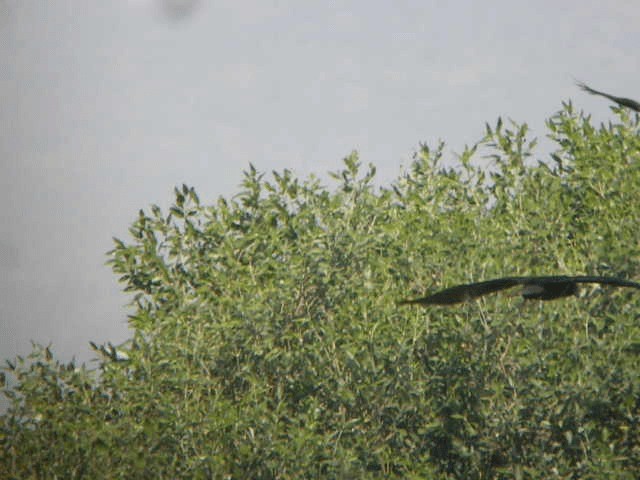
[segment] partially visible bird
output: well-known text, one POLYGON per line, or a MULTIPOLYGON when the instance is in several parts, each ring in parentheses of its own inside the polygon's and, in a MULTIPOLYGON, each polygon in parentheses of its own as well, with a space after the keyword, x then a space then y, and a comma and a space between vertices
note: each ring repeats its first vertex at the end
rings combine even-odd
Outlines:
POLYGON ((599 91, 593 89, 581 82, 576 82, 576 85, 583 90, 591 94, 595 95, 599 95, 609 99, 621 106, 629 108, 637 112, 640 112, 640 103, 634 100, 628 98, 612 96, 612 95, 599 91))
POLYGON ((533 276, 529 277, 507 277, 451 287, 422 298, 398 301, 398 305, 416 304, 425 305, 449 305, 462 302, 491 293, 521 285, 523 286, 521 294, 524 299, 550 300, 574 295, 579 291, 578 284, 583 283, 597 283, 603 285, 640 289, 640 283, 612 277, 594 276, 533 276))

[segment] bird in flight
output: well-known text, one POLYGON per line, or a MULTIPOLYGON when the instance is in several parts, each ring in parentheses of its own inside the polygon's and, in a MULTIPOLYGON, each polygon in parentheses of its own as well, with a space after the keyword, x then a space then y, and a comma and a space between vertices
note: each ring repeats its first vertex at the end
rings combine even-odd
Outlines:
POLYGON ((629 108, 637 112, 640 112, 640 103, 628 98, 620 97, 613 96, 603 92, 595 90, 591 88, 585 84, 580 82, 576 82, 576 85, 583 90, 591 94, 595 95, 599 95, 609 99, 613 101, 619 105, 629 108))
POLYGON ((466 301, 471 299, 517 286, 522 286, 521 296, 526 299, 550 300, 575 295, 578 291, 578 283, 597 283, 603 285, 640 289, 640 283, 612 277, 594 276, 533 276, 531 277, 508 277, 450 287, 425 297, 399 301, 398 305, 416 304, 425 305, 450 305, 466 301))

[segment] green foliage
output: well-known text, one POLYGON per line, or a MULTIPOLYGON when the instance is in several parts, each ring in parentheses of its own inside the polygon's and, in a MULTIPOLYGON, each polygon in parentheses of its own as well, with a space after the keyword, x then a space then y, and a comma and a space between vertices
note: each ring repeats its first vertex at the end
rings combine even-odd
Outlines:
POLYGON ((192 188, 175 189, 175 203, 165 215, 157 206, 139 213, 128 242, 116 240, 109 262, 133 297, 132 340, 119 347, 93 345, 102 362, 95 372, 56 362, 49 349, 36 348, 29 359, 7 364, 16 386, 4 389, 13 405, 0 420, 0 478, 520 478, 638 478, 640 474, 640 297, 631 290, 584 289, 582 297, 547 303, 528 302, 504 294, 450 308, 398 308, 394 301, 454 284, 506 275, 561 274, 605 274, 637 279, 640 274, 640 137, 636 121, 595 128, 569 104, 548 122, 550 137, 558 145, 549 162, 531 162, 535 141, 527 140, 527 125, 488 126, 484 140, 463 152, 455 166, 442 166, 443 146, 422 146, 406 172, 389 188, 373 188, 374 167, 362 171, 356 153, 344 159, 344 169, 331 175, 338 185, 332 192, 313 178, 301 182, 286 170, 268 181, 251 165, 237 197, 204 207, 192 188), (479 160, 476 151, 491 152, 479 160))

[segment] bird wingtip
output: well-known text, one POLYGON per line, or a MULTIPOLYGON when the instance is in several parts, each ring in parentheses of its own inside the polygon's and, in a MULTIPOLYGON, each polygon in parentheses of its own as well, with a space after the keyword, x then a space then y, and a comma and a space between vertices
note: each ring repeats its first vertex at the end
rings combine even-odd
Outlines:
POLYGON ((397 306, 402 306, 414 304, 417 302, 415 300, 407 299, 403 299, 401 300, 397 300, 396 303, 397 306))
POLYGON ((587 92, 591 92, 591 88, 583 82, 578 80, 575 80, 575 85, 579 88, 587 92))

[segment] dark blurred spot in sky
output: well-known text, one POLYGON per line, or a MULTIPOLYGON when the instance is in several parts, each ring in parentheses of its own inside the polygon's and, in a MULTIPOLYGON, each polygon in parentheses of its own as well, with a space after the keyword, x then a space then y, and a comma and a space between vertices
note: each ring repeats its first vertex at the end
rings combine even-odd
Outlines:
POLYGON ((195 12, 199 3, 199 0, 159 0, 163 11, 168 18, 178 21, 185 19, 195 12))

